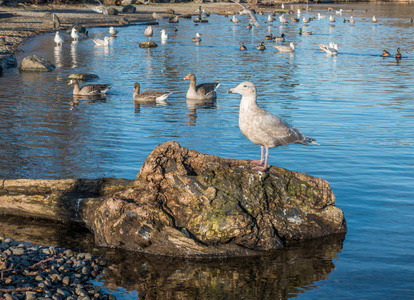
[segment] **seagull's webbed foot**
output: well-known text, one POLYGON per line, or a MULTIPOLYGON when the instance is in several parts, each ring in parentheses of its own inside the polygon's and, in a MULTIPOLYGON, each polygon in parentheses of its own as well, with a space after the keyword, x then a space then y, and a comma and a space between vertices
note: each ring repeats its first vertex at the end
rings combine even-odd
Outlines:
POLYGON ((251 168, 256 171, 265 172, 267 170, 267 166, 265 167, 258 166, 256 167, 251 168))
POLYGON ((254 164, 260 166, 263 164, 263 160, 253 160, 249 163, 254 164))

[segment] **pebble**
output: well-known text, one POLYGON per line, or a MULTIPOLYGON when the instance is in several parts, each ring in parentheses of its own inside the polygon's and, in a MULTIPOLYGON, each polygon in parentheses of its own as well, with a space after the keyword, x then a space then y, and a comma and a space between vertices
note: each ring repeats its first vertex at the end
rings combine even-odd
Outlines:
POLYGON ((107 261, 87 253, 77 253, 69 249, 45 246, 29 243, 24 243, 8 238, 0 237, 0 270, 2 270, 2 277, 0 277, 0 299, 20 300, 47 299, 59 300, 66 299, 102 299, 106 300, 111 299, 117 299, 112 295, 107 294, 98 287, 93 285, 90 281, 104 271, 104 267, 107 266, 107 261))

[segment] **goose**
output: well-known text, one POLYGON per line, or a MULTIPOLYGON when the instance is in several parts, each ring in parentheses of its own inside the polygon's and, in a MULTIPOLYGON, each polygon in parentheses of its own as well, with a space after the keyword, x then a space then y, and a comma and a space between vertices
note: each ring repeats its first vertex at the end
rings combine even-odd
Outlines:
POLYGON ((384 50, 383 49, 382 57, 389 57, 390 55, 390 53, 388 51, 384 50))
POLYGON ((294 42, 290 42, 289 46, 272 46, 275 48, 281 53, 290 53, 294 52, 295 48, 295 46, 294 42))
POLYGON ((77 80, 75 79, 71 79, 68 84, 69 85, 74 84, 73 95, 98 95, 107 94, 105 93, 112 88, 107 84, 92 84, 86 85, 80 88, 77 80))
POLYGON ((306 31, 307 32, 303 31, 302 32, 302 28, 299 28, 298 31, 299 31, 299 35, 312 35, 312 32, 306 31))
POLYGON ((373 22, 376 23, 377 23, 377 17, 376 19, 375 14, 372 19, 373 22))
POLYGON ((262 43, 257 46, 257 50, 259 50, 263 51, 267 48, 264 46, 264 42, 260 42, 262 43))
POLYGON ((77 30, 73 27, 71 32, 71 36, 74 41, 78 41, 80 35, 79 34, 77 30))
POLYGON ((200 42, 201 40, 201 34, 197 32, 195 37, 192 38, 192 42, 200 42))
POLYGON ((149 39, 150 40, 153 35, 153 30, 151 25, 149 25, 144 31, 144 33, 149 39))
POLYGON ((108 46, 109 42, 109 37, 105 36, 103 40, 101 39, 92 39, 92 40, 95 44, 97 46, 108 46))
POLYGON ((189 74, 188 73, 184 79, 185 80, 190 80, 190 85, 186 95, 186 98, 190 99, 199 100, 215 100, 217 96, 216 94, 216 90, 219 86, 220 85, 219 81, 218 81, 214 83, 204 83, 197 85, 196 84, 196 78, 194 74, 190 73, 189 74))
POLYGON ((400 52, 400 48, 397 48, 397 54, 395 54, 395 58, 397 59, 401 59, 402 58, 402 54, 400 52))
POLYGON ((59 45, 62 46, 64 41, 64 40, 62 36, 60 36, 58 31, 56 31, 56 34, 54 38, 54 41, 58 47, 59 45))
POLYGON ((164 40, 164 41, 168 39, 168 35, 165 30, 166 29, 162 29, 161 32, 161 39, 164 40))
POLYGON ((247 50, 247 48, 244 44, 243 42, 240 47, 240 50, 243 51, 247 50))
POLYGON ((276 42, 284 42, 285 40, 285 34, 283 33, 279 36, 274 37, 273 41, 274 40, 276 42))
POLYGON ((299 130, 292 126, 282 119, 272 114, 261 107, 257 103, 257 90, 253 83, 247 81, 241 83, 236 87, 229 90, 228 93, 236 93, 242 95, 239 111, 239 127, 244 136, 252 142, 261 146, 261 156, 260 160, 254 160, 250 163, 258 165, 252 169, 262 172, 267 170, 268 165, 269 149, 288 144, 295 143, 306 145, 310 145, 310 143, 317 144, 315 139, 303 135, 299 130), (264 158, 264 149, 266 149, 266 153, 264 158))
POLYGON ((240 22, 238 18, 237 19, 236 15, 233 15, 232 19, 230 20, 234 23, 239 23, 240 22))
POLYGON ((109 29, 109 33, 113 36, 117 35, 118 31, 119 30, 113 29, 115 28, 111 26, 109 29))
POLYGON ((330 22, 335 22, 335 18, 331 15, 329 17, 330 22))
POLYGON ((271 15, 268 15, 267 21, 271 23, 275 20, 271 15))
POLYGON ((135 82, 134 87, 134 91, 133 95, 134 101, 151 102, 155 101, 156 102, 160 102, 165 101, 172 92, 164 92, 149 90, 141 92, 140 91, 140 84, 135 82))

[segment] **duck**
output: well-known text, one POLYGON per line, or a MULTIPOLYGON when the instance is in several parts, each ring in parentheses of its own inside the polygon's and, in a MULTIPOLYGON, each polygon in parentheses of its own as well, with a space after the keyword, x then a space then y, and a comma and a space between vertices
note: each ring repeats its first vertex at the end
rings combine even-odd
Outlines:
POLYGON ((247 48, 244 44, 243 42, 240 47, 240 50, 243 51, 247 50, 247 48))
POLYGON ((273 36, 271 32, 270 34, 265 36, 265 39, 268 40, 272 40, 273 38, 273 36))
POLYGON ((64 41, 64 40, 62 36, 60 36, 58 31, 57 30, 54 38, 54 41, 58 47, 59 45, 62 46, 64 41))
POLYGON ((118 31, 119 30, 113 29, 115 28, 111 26, 109 29, 109 33, 113 36, 117 35, 118 31))
POLYGON ((397 48, 397 53, 395 55, 396 60, 397 59, 401 59, 402 58, 402 54, 400 52, 400 48, 397 48))
POLYGON ((273 41, 274 40, 276 42, 284 42, 285 40, 285 34, 283 33, 279 36, 274 37, 273 41))
POLYGON ((196 84, 196 77, 194 74, 190 73, 189 74, 188 73, 184 79, 184 80, 188 80, 190 81, 190 85, 186 95, 187 100, 188 99, 201 100, 215 100, 217 96, 216 91, 220 84, 220 82, 218 81, 214 83, 204 83, 197 85, 196 84))
POLYGON ((298 31, 299 31, 299 35, 312 35, 312 32, 306 31, 308 32, 302 31, 302 28, 299 28, 298 31))
POLYGON ((294 52, 295 48, 295 46, 294 42, 290 42, 289 46, 272 46, 275 48, 281 53, 290 53, 294 52))
POLYGON ((92 40, 95 44, 97 46, 108 46, 109 44, 109 37, 105 36, 103 40, 101 39, 92 39, 92 40))
POLYGON ((134 87, 134 91, 133 95, 134 101, 149 102, 160 102, 165 101, 172 92, 164 92, 149 90, 141 92, 140 91, 140 84, 135 82, 134 87))
POLYGON ((73 94, 74 95, 84 95, 82 96, 89 95, 99 95, 106 94, 107 91, 111 89, 111 87, 107 84, 92 84, 86 85, 80 88, 77 80, 75 79, 71 79, 68 84, 69 85, 74 85, 73 94))
POLYGON ((291 20, 293 23, 298 22, 301 20, 299 18, 291 17, 291 20))
POLYGON ((260 107, 257 102, 257 88, 252 82, 246 81, 241 83, 236 87, 229 90, 228 93, 236 93, 242 96, 239 109, 239 127, 243 135, 252 142, 261 146, 261 156, 260 160, 254 160, 250 163, 256 165, 252 170, 263 172, 267 170, 268 165, 269 149, 288 144, 295 143, 306 145, 314 144, 318 144, 315 139, 304 135, 297 129, 289 124, 284 120, 260 107), (264 157, 264 149, 266 149, 266 153, 264 157))
POLYGON ((248 29, 252 29, 252 24, 249 23, 247 26, 248 29))
POLYGON ((79 34, 77 30, 73 27, 71 32, 71 36, 74 41, 78 41, 80 35, 79 34))
POLYGON ((391 55, 387 50, 383 50, 382 57, 389 57, 391 55))
POLYGON ((329 21, 331 22, 335 22, 335 18, 331 15, 329 17, 329 21))
POLYGON ((161 40, 165 40, 164 41, 168 39, 168 35, 165 30, 166 29, 162 29, 161 32, 161 40))
POLYGON ((201 34, 197 32, 195 37, 192 38, 192 42, 200 42, 201 40, 201 34))
POLYGON ((262 51, 266 49, 265 44, 264 46, 264 42, 260 42, 262 43, 257 46, 257 50, 261 50, 262 51))
POLYGON ((144 31, 144 33, 149 39, 150 40, 153 35, 153 30, 151 25, 149 25, 144 31))

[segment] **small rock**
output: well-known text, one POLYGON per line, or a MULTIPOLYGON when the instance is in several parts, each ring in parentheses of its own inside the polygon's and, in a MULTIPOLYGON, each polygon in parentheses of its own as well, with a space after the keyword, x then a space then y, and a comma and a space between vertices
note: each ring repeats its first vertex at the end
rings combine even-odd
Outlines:
POLYGON ((146 48, 151 48, 159 46, 154 42, 152 41, 143 41, 145 42, 141 42, 139 45, 139 47, 146 48))
POLYGON ((136 11, 136 7, 132 5, 127 5, 123 7, 122 10, 123 13, 135 13, 136 11))
POLYGON ((13 250, 12 248, 13 255, 20 256, 24 254, 25 250, 24 248, 14 248, 13 250))
POLYGON ((55 65, 51 62, 43 58, 36 55, 32 55, 32 56, 25 57, 22 61, 19 67, 20 71, 42 72, 49 72, 54 70, 55 69, 55 65))
POLYGON ((27 294, 26 295, 25 300, 35 300, 36 298, 36 293, 34 292, 29 291, 25 293, 27 294))
POLYGON ((108 15, 118 15, 118 13, 119 13, 117 9, 112 7, 109 7, 108 10, 108 15))
POLYGON ((119 20, 119 24, 122 25, 126 25, 130 24, 130 22, 127 18, 123 17, 119 20))

